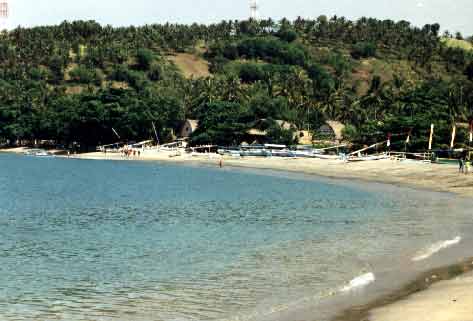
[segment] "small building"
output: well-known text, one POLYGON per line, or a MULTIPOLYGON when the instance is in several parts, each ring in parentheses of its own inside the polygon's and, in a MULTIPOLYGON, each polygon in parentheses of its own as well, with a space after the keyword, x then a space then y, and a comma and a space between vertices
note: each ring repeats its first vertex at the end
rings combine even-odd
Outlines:
POLYGON ((318 138, 325 140, 337 141, 340 142, 343 138, 343 131, 345 127, 341 122, 330 120, 328 120, 327 122, 318 129, 317 134, 318 138))
POLYGON ((199 125, 199 121, 197 120, 187 119, 182 125, 179 137, 185 138, 189 137, 198 129, 199 125))
POLYGON ((306 130, 299 130, 301 131, 297 131, 295 134, 298 140, 298 143, 302 145, 312 145, 313 141, 313 136, 311 132, 306 130))

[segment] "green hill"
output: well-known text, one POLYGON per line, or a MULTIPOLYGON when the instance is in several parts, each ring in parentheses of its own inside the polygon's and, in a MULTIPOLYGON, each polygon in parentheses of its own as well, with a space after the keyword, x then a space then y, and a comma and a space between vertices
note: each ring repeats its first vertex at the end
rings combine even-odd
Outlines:
POLYGON ((438 127, 436 143, 446 144, 451 122, 467 122, 472 118, 473 96, 473 51, 468 50, 468 43, 442 39, 439 35, 440 25, 434 24, 418 28, 406 22, 363 18, 357 21, 322 16, 313 20, 279 21, 226 21, 211 25, 149 25, 141 27, 114 28, 91 21, 64 22, 60 25, 31 28, 19 28, 0 35, 0 142, 51 140, 63 144, 78 142, 84 147, 116 141, 112 127, 125 139, 136 140, 153 137, 151 122, 155 123, 162 141, 170 140, 185 118, 200 119, 200 127, 191 139, 193 143, 237 144, 248 139, 248 129, 259 126, 268 133, 266 140, 273 142, 294 143, 288 129, 278 128, 277 122, 262 122, 258 120, 284 120, 302 128, 316 128, 329 118, 350 125, 345 137, 361 144, 382 139, 389 133, 404 134, 409 131, 413 134, 411 149, 422 148, 430 123, 434 122, 438 127))

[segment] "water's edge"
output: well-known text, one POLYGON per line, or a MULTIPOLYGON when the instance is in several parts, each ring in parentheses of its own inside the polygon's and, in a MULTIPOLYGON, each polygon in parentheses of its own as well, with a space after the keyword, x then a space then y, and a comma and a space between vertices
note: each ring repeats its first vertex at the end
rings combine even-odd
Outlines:
MULTIPOLYGON (((331 320, 335 321, 365 321, 369 319, 369 315, 372 310, 395 302, 406 298, 415 293, 429 288, 433 283, 454 278, 462 274, 473 270, 472 259, 466 260, 461 256, 461 262, 457 259, 450 257, 448 261, 452 262, 452 264, 430 270, 420 271, 413 281, 406 282, 398 289, 393 289, 393 292, 387 295, 383 295, 363 305, 354 305, 347 309, 340 311, 338 315, 331 320), (437 278, 432 278, 433 274, 437 278)), ((326 175, 319 173, 286 169, 275 169, 256 166, 236 165, 226 165, 225 170, 231 170, 257 173, 265 175, 271 175, 271 173, 281 173, 290 177, 301 178, 301 177, 312 178, 316 178, 336 184, 356 184, 360 182, 390 186, 400 187, 420 191, 431 192, 435 189, 417 187, 410 184, 405 184, 379 180, 347 177, 331 176, 328 171, 326 175)), ((212 168, 216 166, 208 162, 193 161, 188 163, 168 161, 158 161, 150 160, 145 162, 165 163, 189 167, 205 167, 212 168)), ((453 192, 437 191, 443 194, 450 194, 461 199, 466 199, 463 197, 453 192)), ((467 200, 471 197, 466 197, 467 200)))
POLYGON ((451 280, 463 274, 473 271, 473 256, 472 258, 464 259, 458 263, 434 269, 421 273, 416 279, 387 295, 378 298, 366 304, 353 306, 343 311, 331 320, 334 321, 365 321, 369 320, 370 312, 375 309, 383 307, 408 298, 413 294, 429 289, 434 284, 443 281, 451 280))

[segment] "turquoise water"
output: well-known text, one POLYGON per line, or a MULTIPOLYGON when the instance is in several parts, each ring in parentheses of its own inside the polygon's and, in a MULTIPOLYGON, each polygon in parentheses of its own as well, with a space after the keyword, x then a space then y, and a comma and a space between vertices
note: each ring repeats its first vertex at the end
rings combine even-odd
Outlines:
POLYGON ((0 154, 0 320, 16 320, 257 320, 277 313, 302 301, 313 305, 361 273, 378 269, 385 272, 405 265, 415 253, 433 242, 460 236, 466 241, 471 225, 470 214, 450 195, 422 193, 379 185, 332 181, 296 175, 199 167, 189 167, 150 163, 31 158, 0 154))

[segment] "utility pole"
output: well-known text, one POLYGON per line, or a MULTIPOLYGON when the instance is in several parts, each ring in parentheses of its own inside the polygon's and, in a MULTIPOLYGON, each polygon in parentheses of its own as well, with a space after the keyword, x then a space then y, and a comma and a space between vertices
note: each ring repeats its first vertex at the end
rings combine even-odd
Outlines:
POLYGON ((8 29, 8 21, 10 13, 9 8, 8 0, 0 0, 0 32, 8 29))
POLYGON ((258 20, 258 10, 259 8, 257 0, 250 0, 250 19, 253 20, 258 20))

